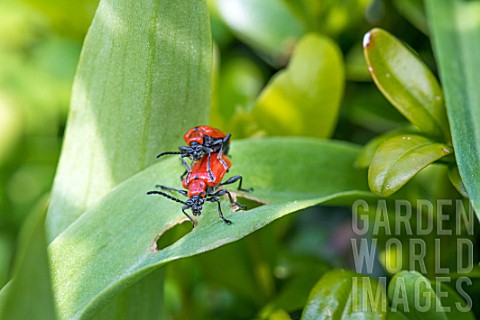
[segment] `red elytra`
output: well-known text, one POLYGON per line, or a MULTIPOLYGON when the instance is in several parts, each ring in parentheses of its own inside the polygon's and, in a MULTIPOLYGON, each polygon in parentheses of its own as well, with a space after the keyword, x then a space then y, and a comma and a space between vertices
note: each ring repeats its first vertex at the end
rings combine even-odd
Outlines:
MULTIPOLYGON (((195 162, 202 159, 205 155, 210 159, 212 153, 218 153, 220 156, 224 154, 227 155, 229 150, 231 134, 226 134, 220 130, 209 126, 197 126, 187 131, 183 138, 187 144, 186 146, 180 146, 178 151, 171 151, 163 152, 157 155, 157 159, 165 155, 170 155, 179 154, 183 165, 187 170, 180 178, 182 179, 185 174, 190 173, 191 169, 190 167, 195 162), (192 160, 191 165, 188 165, 184 158, 188 158, 192 160)), ((210 166, 207 166, 207 172, 212 175, 210 166)), ((226 163, 222 163, 225 169, 228 170, 226 163)), ((219 162, 223 162, 221 158, 219 162)))
POLYGON ((222 139, 226 137, 227 135, 219 129, 208 126, 197 126, 193 128, 189 130, 188 130, 184 137, 185 142, 189 145, 193 142, 195 142, 201 145, 203 145, 205 136, 208 136, 214 139, 222 139))
POLYGON ((188 197, 197 196, 205 197, 206 193, 207 187, 215 187, 220 184, 224 176, 232 165, 230 159, 224 154, 219 158, 219 153, 212 153, 212 157, 210 157, 210 172, 208 169, 208 164, 209 158, 205 157, 194 163, 189 174, 188 173, 182 182, 183 187, 188 190, 188 197))

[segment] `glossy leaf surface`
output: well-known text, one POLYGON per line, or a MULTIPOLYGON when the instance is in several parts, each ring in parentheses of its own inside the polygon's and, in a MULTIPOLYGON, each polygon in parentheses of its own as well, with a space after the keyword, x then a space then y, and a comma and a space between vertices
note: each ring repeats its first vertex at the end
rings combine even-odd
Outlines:
POLYGON ((364 42, 364 51, 371 75, 377 86, 388 100, 411 122, 426 134, 439 139, 449 139, 449 132, 442 91, 435 77, 422 61, 398 40, 389 33, 381 29, 374 29, 365 35, 364 42))
POLYGON ((388 297, 390 301, 392 312, 402 314, 411 319, 474 319, 473 314, 469 311, 465 310, 462 312, 458 311, 458 306, 465 306, 465 302, 451 289, 445 287, 440 283, 432 283, 418 272, 414 271, 401 271, 393 277, 388 287, 388 297))
POLYGON ((302 314, 302 320, 333 319, 347 319, 351 318, 360 319, 385 319, 387 307, 385 288, 379 283, 377 279, 357 274, 352 271, 342 270, 333 270, 325 274, 315 286, 312 290, 302 314), (368 299, 370 299, 369 294, 373 297, 373 301, 368 299))
POLYGON ((369 168, 368 178, 370 189, 375 193, 382 196, 389 196, 398 190, 416 174, 428 165, 445 156, 450 154, 454 151, 445 144, 435 142, 425 137, 413 134, 403 134, 390 138, 381 144, 376 151, 369 168))

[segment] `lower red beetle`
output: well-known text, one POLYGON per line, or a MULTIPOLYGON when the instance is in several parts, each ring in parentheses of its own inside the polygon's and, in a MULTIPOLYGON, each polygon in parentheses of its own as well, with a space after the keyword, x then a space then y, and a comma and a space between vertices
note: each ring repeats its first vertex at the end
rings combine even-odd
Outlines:
POLYGON ((194 162, 199 160, 206 155, 208 156, 207 171, 210 176, 210 179, 213 180, 213 174, 211 168, 211 154, 216 153, 218 159, 226 170, 229 168, 227 164, 223 159, 222 154, 228 154, 231 134, 226 134, 220 130, 209 126, 197 126, 187 131, 188 132, 183 136, 187 146, 180 146, 179 151, 163 152, 156 156, 159 158, 165 155, 170 155, 177 154, 181 155, 181 160, 187 171, 187 173, 190 173, 191 169, 184 159, 186 157, 190 158, 194 162))
POLYGON ((206 156, 193 164, 190 174, 183 179, 182 185, 186 190, 181 190, 160 185, 156 186, 163 190, 167 190, 177 192, 188 198, 186 201, 181 200, 161 191, 151 191, 147 192, 148 195, 155 194, 163 196, 169 199, 183 204, 182 211, 190 220, 195 227, 196 222, 185 210, 191 209, 194 216, 200 215, 205 201, 216 202, 218 206, 218 213, 221 219, 230 225, 231 221, 225 218, 222 212, 219 200, 220 197, 226 194, 229 197, 230 203, 244 209, 246 207, 234 201, 229 191, 225 189, 218 189, 219 187, 239 181, 238 190, 248 192, 253 189, 242 189, 242 177, 238 175, 230 178, 224 182, 221 182, 226 173, 231 166, 230 159, 225 155, 221 155, 222 162, 220 161, 217 153, 212 153, 211 168, 211 172, 207 171, 208 158, 206 156), (227 164, 227 170, 224 166, 223 163, 227 164))

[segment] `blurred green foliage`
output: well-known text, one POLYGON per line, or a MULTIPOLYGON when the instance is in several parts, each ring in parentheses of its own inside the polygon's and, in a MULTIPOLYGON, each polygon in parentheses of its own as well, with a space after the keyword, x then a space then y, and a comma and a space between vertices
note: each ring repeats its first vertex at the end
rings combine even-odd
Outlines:
MULTIPOLYGON (((37 11, 25 3, 16 1, 0 1, 0 227, 0 283, 5 283, 11 263, 12 252, 20 226, 42 197, 50 191, 60 150, 63 131, 67 114, 72 84, 84 34, 92 16, 83 20, 84 28, 74 37, 67 33, 57 32, 53 25, 53 16, 46 12, 37 11)), ((65 20, 71 19, 64 15, 65 20)), ((67 30, 64 26, 59 29, 67 30)))
MULTIPOLYGON (((339 139, 363 145, 382 133, 363 150, 356 165, 364 167, 379 161, 383 164, 395 154, 409 152, 399 137, 418 131, 410 127, 402 114, 421 129, 424 118, 407 115, 401 108, 397 112, 395 98, 384 98, 371 78, 362 50, 362 38, 373 26, 386 29, 409 45, 423 62, 419 69, 431 80, 436 71, 421 1, 336 0, 264 0, 208 0, 214 46, 214 58, 210 123, 232 133, 234 139, 276 135, 339 139)), ((73 81, 83 39, 95 12, 96 1, 58 1, 25 0, 21 2, 0 1, 0 282, 3 286, 12 275, 14 253, 20 228, 30 213, 35 218, 45 195, 50 192, 61 147, 73 81)), ((354 269, 349 239, 356 236, 351 231, 351 210, 328 206, 310 208, 276 221, 241 240, 202 254, 170 263, 164 269, 164 281, 145 283, 150 290, 163 284, 164 308, 160 311, 165 318, 184 319, 293 319, 315 317, 317 296, 330 298, 319 303, 338 302, 344 293, 332 292, 328 287, 354 279, 354 272, 328 271, 334 268, 354 269), (312 303, 302 313, 308 299, 312 303)), ((422 171, 407 183, 404 173, 395 186, 399 198, 411 199, 463 199, 449 182, 449 173, 445 166, 433 165, 422 171)), ((448 139, 448 129, 441 118, 441 125, 425 132, 442 141, 429 141, 430 137, 413 136, 429 149, 424 154, 431 157, 415 167, 407 181, 426 165, 451 152, 448 139)), ((381 245, 380 262, 376 262, 375 276, 393 276, 396 255, 381 245)), ((168 231, 160 240, 172 243, 188 232, 190 227, 184 223, 168 231)), ((450 166, 450 179, 458 189, 463 188, 454 162, 446 159, 450 166)), ((453 263, 456 248, 445 245, 443 261, 453 263)), ((388 183, 383 180, 371 189, 378 194, 388 183)), ((399 87, 385 78, 378 88, 399 87)), ((425 236, 430 252, 434 251, 433 236, 425 236)), ((128 291, 119 301, 133 301, 135 296, 128 291)), ((469 293, 478 299, 480 290, 476 283, 469 293)), ((429 108, 414 99, 412 103, 416 109, 429 108)), ((394 295, 396 282, 387 287, 389 296, 394 295)), ((394 41, 395 52, 408 49, 394 41)), ((109 305, 104 314, 108 316, 117 306, 109 305)), ((434 275, 431 258, 427 273, 434 275)), ((401 234, 401 240, 407 242, 411 235, 401 234)), ((420 275, 412 273, 406 276, 416 280, 420 275)), ((384 244, 390 235, 380 235, 384 244)), ((372 208, 366 215, 375 215, 372 208)), ((405 259, 403 269, 409 269, 405 259)), ((435 83, 433 92, 440 90, 435 83)))

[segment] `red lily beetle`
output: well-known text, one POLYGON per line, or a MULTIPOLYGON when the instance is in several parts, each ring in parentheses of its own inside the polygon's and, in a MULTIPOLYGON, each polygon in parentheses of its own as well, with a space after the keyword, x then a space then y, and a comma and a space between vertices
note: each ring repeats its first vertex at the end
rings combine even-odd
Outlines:
POLYGON ((185 162, 184 158, 187 157, 191 159, 192 163, 199 160, 206 155, 208 156, 207 171, 210 176, 210 179, 213 180, 213 174, 211 168, 211 154, 216 153, 218 161, 222 164, 225 170, 229 168, 227 164, 223 159, 223 155, 228 155, 231 134, 226 134, 220 130, 209 126, 197 126, 187 131, 188 132, 183 136, 187 146, 180 146, 179 151, 167 152, 163 152, 156 156, 159 158, 165 155, 170 155, 177 154, 181 155, 181 160, 187 171, 181 176, 181 180, 185 174, 191 172, 190 166, 185 162))
POLYGON ((218 212, 219 216, 225 223, 229 224, 232 222, 224 217, 220 205, 219 198, 227 193, 230 203, 244 209, 244 206, 234 201, 229 191, 225 189, 218 189, 219 187, 239 181, 238 190, 248 192, 253 189, 242 189, 242 177, 238 175, 230 178, 224 182, 221 182, 226 173, 231 166, 230 160, 225 154, 221 155, 221 162, 217 153, 212 153, 211 170, 209 173, 207 168, 208 162, 208 158, 204 157, 198 161, 192 166, 190 174, 183 179, 182 185, 187 190, 181 190, 160 185, 156 185, 163 190, 167 190, 177 192, 188 198, 186 201, 181 200, 161 191, 151 191, 147 192, 148 195, 155 194, 163 196, 169 199, 183 204, 182 211, 189 219, 195 227, 196 222, 185 210, 190 209, 195 217, 201 214, 202 207, 205 201, 216 202, 218 206, 218 212), (226 170, 223 163, 227 165, 226 170))

